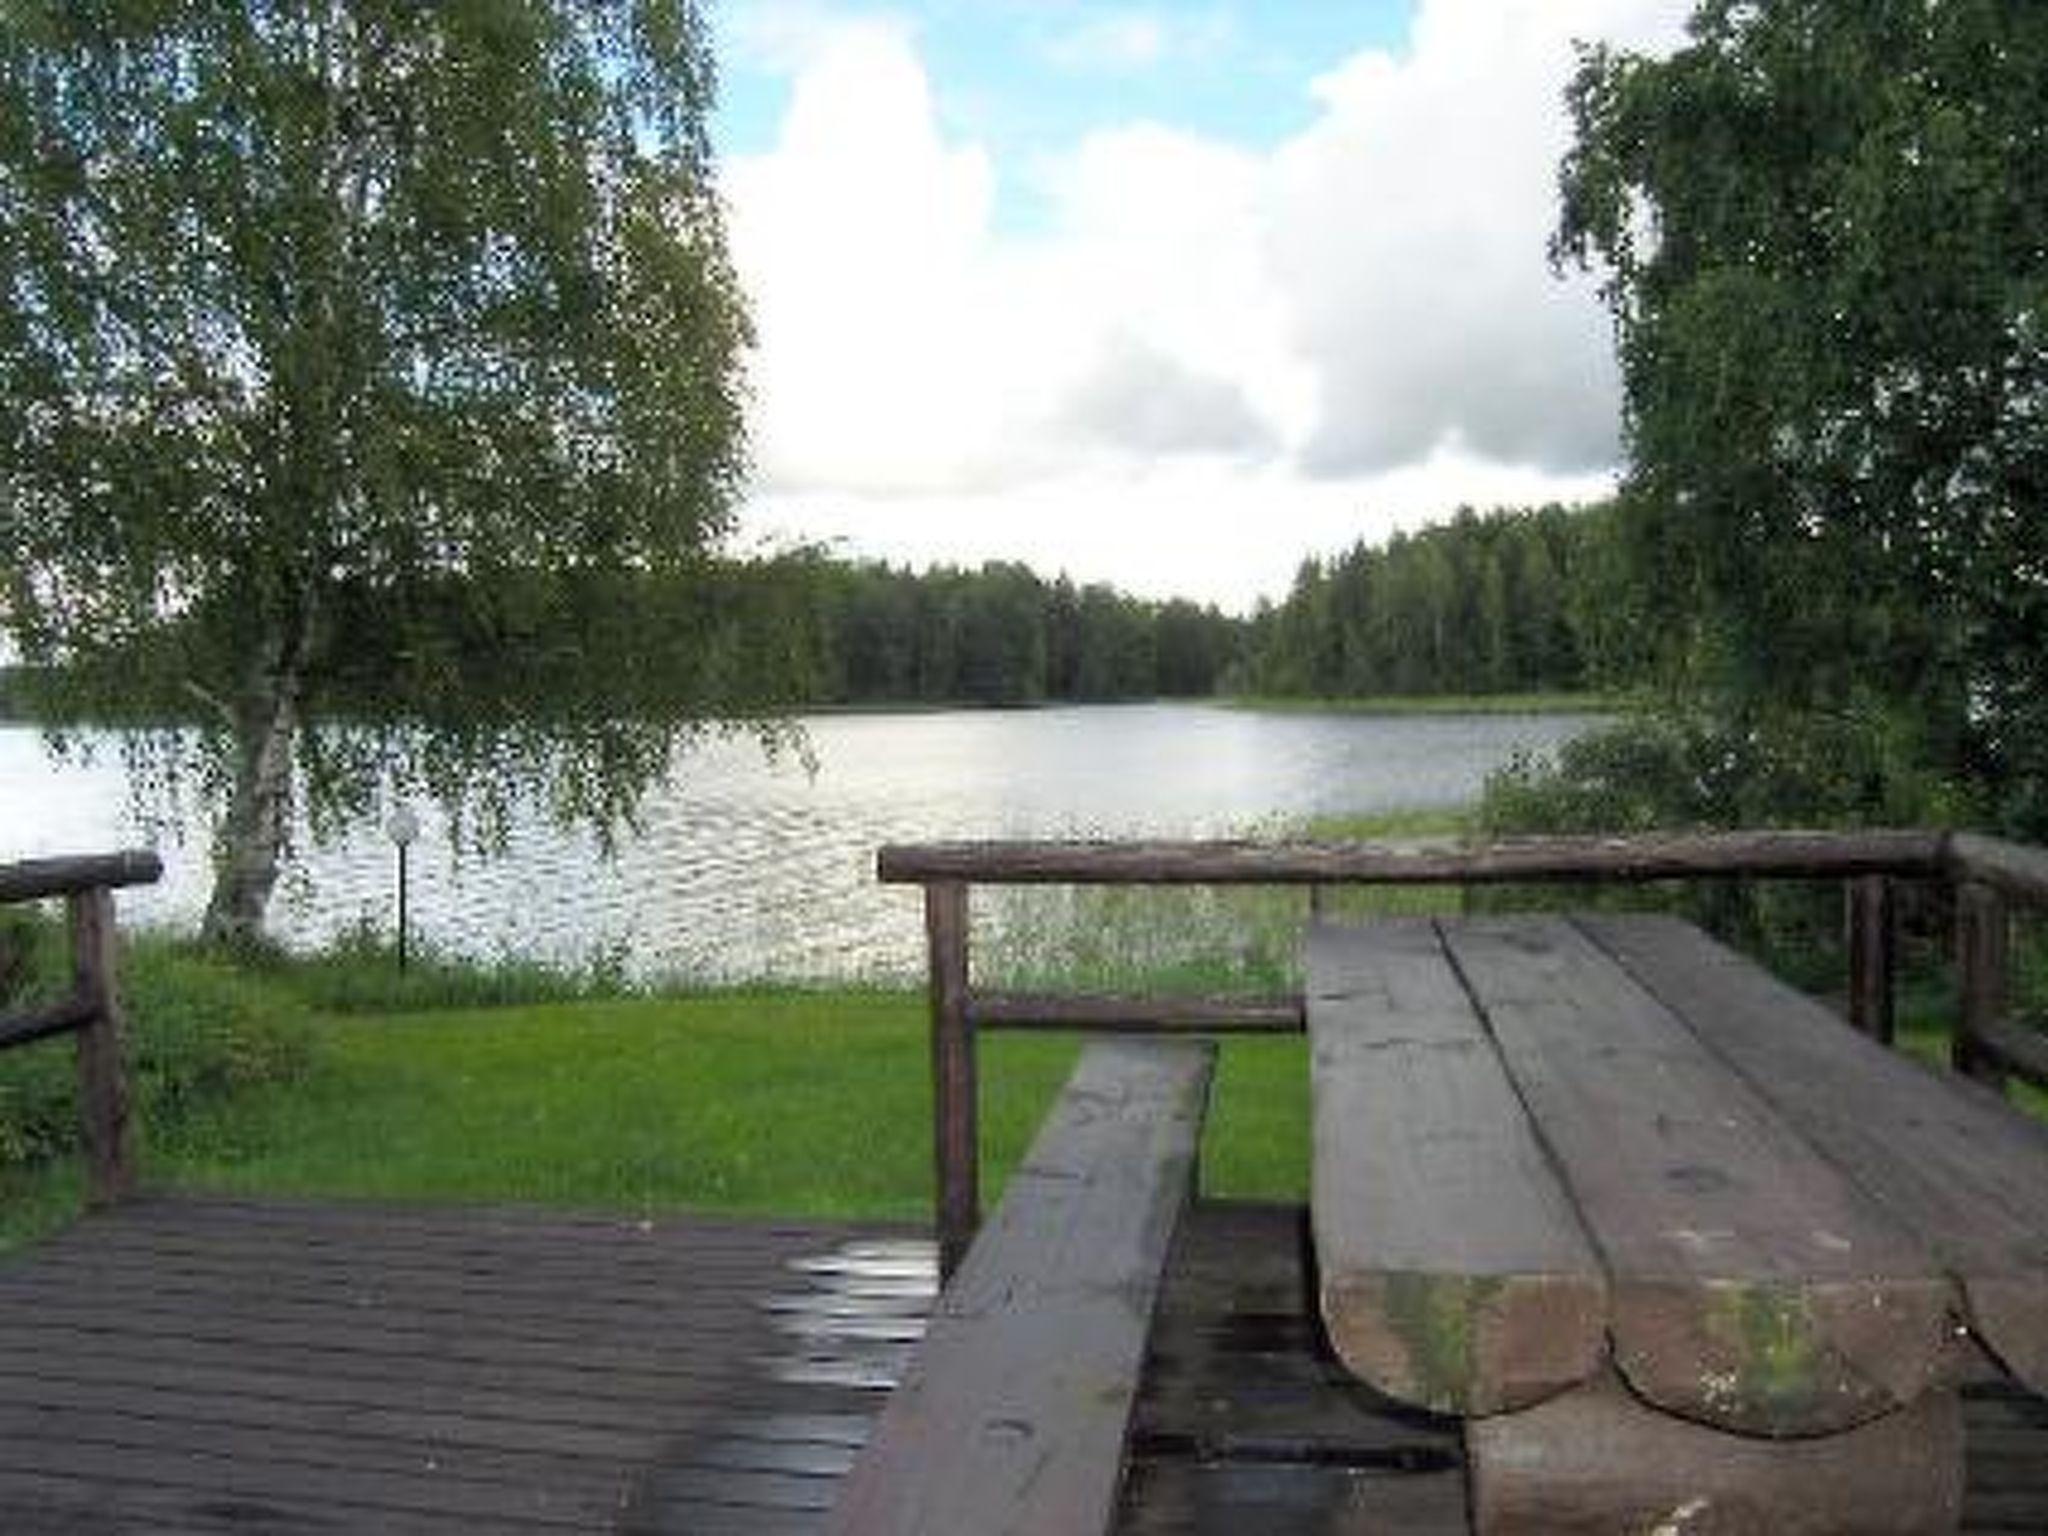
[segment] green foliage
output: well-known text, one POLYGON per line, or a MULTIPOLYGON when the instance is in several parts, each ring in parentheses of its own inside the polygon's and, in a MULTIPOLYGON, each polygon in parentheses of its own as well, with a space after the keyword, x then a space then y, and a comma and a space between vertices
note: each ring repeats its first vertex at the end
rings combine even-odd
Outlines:
MULTIPOLYGON (((729 525, 744 471, 740 360, 750 328, 727 257, 706 132, 713 85, 704 23, 692 0, 469 0, 462 5, 294 0, 107 5, 25 0, 0 12, 0 625, 75 708, 162 711, 170 698, 201 701, 204 733, 143 732, 130 766, 153 787, 191 787, 226 805, 210 930, 245 936, 259 925, 288 821, 294 766, 320 820, 355 813, 383 778, 453 807, 525 791, 561 816, 615 827, 666 763, 690 710, 644 715, 642 636, 605 621, 606 579, 626 570, 682 574, 729 525), (351 644, 374 633, 385 669, 350 668, 351 644), (350 729, 302 734, 300 722, 341 710, 350 729)), ((728 683, 772 676, 772 651, 750 673, 727 667, 728 683)))
POLYGON ((1306 561, 1284 603, 1258 613, 1246 667, 1231 680, 1243 690, 1267 696, 1329 698, 1564 691, 1634 682, 1633 650, 1615 633, 1628 607, 1614 598, 1602 543, 1610 537, 1611 516, 1550 507, 1528 512, 1497 511, 1482 517, 1464 508, 1450 521, 1373 546, 1361 543, 1330 562, 1306 561))
MULTIPOLYGON (((1872 712, 1852 717, 1792 712, 1735 724, 1729 718, 1673 705, 1661 714, 1639 716, 1567 741, 1552 759, 1524 754, 1490 777, 1479 808, 1478 825, 1490 836, 1641 833, 1659 831, 1785 827, 1945 825, 1970 822, 1977 812, 1947 781, 1926 769, 1917 743, 1895 715, 1872 712)), ((1663 905, 1682 912, 1798 983, 1823 992, 1840 987, 1842 971, 1840 890, 1833 883, 1713 881, 1691 886, 1621 889, 1610 898, 1619 906, 1663 905)), ((1554 887, 1497 891, 1487 901, 1507 907, 1584 905, 1601 899, 1589 892, 1554 887)))
MULTIPOLYGON (((144 1135, 153 1141, 200 1112, 259 1086, 299 1081, 313 1065, 314 1041, 310 1014, 291 994, 220 960, 157 939, 131 944, 122 967, 131 1086, 144 1135)), ((0 1054, 0 1167, 37 1163, 63 1156, 77 1144, 74 1049, 66 1037, 0 1054)), ((0 1009, 29 996, 62 995, 69 946, 57 925, 10 916, 3 933, 27 960, 17 971, 12 997, 0 989, 0 1009)))
POLYGON ((1631 461, 1622 539, 1654 623, 1637 631, 1672 679, 1733 721, 1772 723, 1802 714, 1910 720, 1914 767, 1979 785, 1987 814, 2015 830, 2048 830, 2048 521, 2040 513, 2048 472, 2048 9, 2027 0, 1791 0, 1765 5, 1706 0, 1694 11, 1689 44, 1664 61, 1589 49, 1569 91, 1576 141, 1563 166, 1555 259, 1600 267, 1619 329, 1631 461))
POLYGON ((1942 780, 1921 767, 1917 744, 1889 715, 1833 716, 1806 714, 1738 722, 1673 706, 1654 716, 1639 717, 1571 739, 1550 759, 1523 753, 1490 778, 1480 808, 1480 824, 1490 833, 1624 833, 1674 829, 1731 829, 1813 824, 1886 826, 1944 823, 1967 819, 1973 809, 1942 780))

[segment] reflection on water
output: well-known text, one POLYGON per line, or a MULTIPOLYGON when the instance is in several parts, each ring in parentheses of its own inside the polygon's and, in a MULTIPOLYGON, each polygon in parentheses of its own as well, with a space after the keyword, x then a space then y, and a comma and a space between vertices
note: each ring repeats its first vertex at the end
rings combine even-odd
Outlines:
MULTIPOLYGON (((1589 724, 1585 717, 1521 716, 1374 717, 1270 714, 1179 704, 813 717, 806 724, 819 764, 814 777, 793 761, 767 762, 750 742, 712 742, 691 755, 644 808, 644 828, 607 864, 587 836, 535 823, 518 828, 504 860, 457 859, 431 825, 412 853, 415 930, 447 948, 487 956, 506 952, 577 964, 604 950, 623 950, 636 971, 732 977, 910 975, 921 966, 922 928, 916 891, 876 885, 872 858, 880 843, 971 837, 1229 836, 1321 814, 1378 812, 1463 803, 1518 747, 1545 751, 1589 724)), ((0 726, 0 859, 111 848, 150 839, 132 820, 114 751, 92 767, 51 766, 31 729, 0 726)), ((390 924, 394 853, 378 831, 367 828, 337 844, 303 852, 273 912, 273 926, 289 942, 314 943, 359 923, 390 924)), ((205 895, 204 836, 195 828, 160 840, 168 868, 163 886, 124 898, 124 912, 163 922, 194 922, 205 895)))

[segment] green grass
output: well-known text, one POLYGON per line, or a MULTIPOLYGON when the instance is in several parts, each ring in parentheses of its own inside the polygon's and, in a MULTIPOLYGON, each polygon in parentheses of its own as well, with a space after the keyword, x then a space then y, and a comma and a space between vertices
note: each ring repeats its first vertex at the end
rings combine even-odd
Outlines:
POLYGON ((62 1228, 75 1218, 82 1206, 84 1186, 82 1169, 76 1158, 69 1156, 29 1166, 0 1166, 0 1256, 29 1245, 62 1228))
POLYGON ((1542 714, 1620 714, 1636 707, 1628 695, 1568 692, 1537 692, 1516 694, 1388 695, 1337 698, 1242 695, 1220 700, 1226 707, 1268 713, 1392 716, 1542 714))
MULTIPOLYGON (((235 1083, 220 1095, 173 1095, 177 1113, 147 1127, 142 1166, 152 1182, 206 1190, 450 1202, 520 1202, 637 1213, 681 1209, 854 1218, 926 1219, 931 1195, 927 1021, 922 994, 908 989, 759 987, 656 995, 632 992, 603 958, 574 975, 428 959, 400 977, 389 954, 367 944, 304 960, 257 956, 224 983, 195 958, 137 956, 137 1001, 153 969, 182 983, 156 1011, 171 1021, 227 998, 243 1011, 310 1011, 319 1046, 298 1081, 235 1083)), ((976 917, 976 977, 982 986, 1243 994, 1295 989, 1302 891, 1050 888, 976 917)), ((1305 1042, 1292 1038, 1227 1042, 1204 1141, 1203 1188, 1222 1196, 1301 1200, 1307 1187, 1309 1116, 1305 1042)), ((1065 1036, 984 1035, 980 1043, 986 1202, 991 1205, 1070 1067, 1078 1044, 1065 1036)), ((0 1165, 0 1252, 51 1231, 78 1208, 76 1163, 62 1158, 31 1167, 0 1165)), ((1457 839, 1473 833, 1467 811, 1432 810, 1271 829, 1266 835, 1335 839, 1457 839)), ((1912 966, 1901 989, 1902 1046, 1927 1059, 1943 1060, 1954 990, 1939 966, 1912 966)), ((1332 908, 1348 913, 1456 910, 1454 888, 1333 891, 1332 908)), ((2014 1102, 2048 1115, 2048 1097, 2015 1083, 2014 1102)), ((1815 969, 1822 987, 1839 978, 1838 956, 1815 969)))
MULTIPOLYGON (((747 992, 336 1020, 312 1078, 190 1118, 148 1155, 151 1174, 179 1186, 215 1190, 439 1201, 512 1201, 641 1212, 678 1208, 799 1215, 917 1219, 929 1214, 931 1181, 926 1020, 922 996, 904 991, 747 992)), ((1208 1186, 1224 1194, 1299 1199, 1307 1183, 1306 1064, 1301 1041, 1247 1041, 1226 1046, 1206 1153, 1208 1186)), ((1031 1136, 1074 1059, 1073 1040, 1005 1035, 981 1042, 982 1126, 989 1200, 1031 1136)))

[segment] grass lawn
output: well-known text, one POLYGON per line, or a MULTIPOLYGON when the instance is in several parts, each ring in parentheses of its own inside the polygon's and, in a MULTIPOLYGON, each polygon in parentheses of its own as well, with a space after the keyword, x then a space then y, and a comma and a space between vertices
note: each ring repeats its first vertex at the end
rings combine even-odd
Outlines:
MULTIPOLYGON (((672 1208, 822 1216, 924 1218, 932 1188, 926 1016, 921 994, 883 991, 744 991, 669 998, 569 1003, 335 1020, 326 1026, 320 1064, 309 1080, 197 1115, 144 1156, 149 1177, 179 1186, 234 1191, 485 1202, 509 1200, 644 1212, 672 1208)), ((1303 1041, 1243 1041, 1226 1046, 1210 1126, 1204 1185, 1217 1193, 1300 1198, 1307 1184, 1307 1081, 1303 1041)), ((981 1040, 986 1191, 990 1202, 1069 1069, 1077 1046, 1068 1038, 1010 1035, 981 1040)))

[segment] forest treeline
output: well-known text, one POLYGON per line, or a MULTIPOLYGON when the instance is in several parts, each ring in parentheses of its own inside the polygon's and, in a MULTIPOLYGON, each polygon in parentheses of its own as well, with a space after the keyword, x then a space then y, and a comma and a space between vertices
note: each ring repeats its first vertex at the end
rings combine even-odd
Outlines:
MULTIPOLYGON (((1631 602, 1612 507, 1459 510, 1449 521, 1303 563, 1287 596, 1242 619, 1191 601, 1142 599, 1108 585, 1047 578, 1013 562, 922 570, 805 556, 726 570, 714 601, 733 636, 711 648, 749 656, 780 655, 790 702, 819 705, 946 704, 1008 705, 1230 695, 1319 699, 1577 691, 1632 683, 1631 602)), ((649 614, 650 626, 675 620, 649 614)))
POLYGON ((1622 686, 1636 680, 1627 633, 1634 611, 1614 541, 1616 516, 1611 506, 1581 509, 1550 505, 1531 510, 1458 511, 1451 520, 1375 544, 1362 541, 1337 557, 1304 561, 1284 602, 1258 609, 1248 627, 1236 691, 1276 697, 1352 698, 1373 696, 1565 692, 1622 686))
POLYGON ((879 564, 817 561, 797 566, 815 651, 810 673, 810 701, 829 704, 956 703, 999 705, 1200 696, 1218 692, 1240 653, 1244 624, 1212 606, 1138 598, 1106 585, 1042 578, 1020 563, 994 562, 973 570, 941 566, 920 573, 879 564))
MULTIPOLYGON (((320 641, 335 682, 330 712, 340 716, 395 715, 454 728, 457 716, 580 715, 592 708, 649 714, 681 704, 716 714, 810 707, 919 704, 1000 706, 1234 695, 1311 698, 1578 691, 1632 680, 1612 508, 1459 511, 1450 521, 1304 562, 1288 594, 1243 619, 1185 599, 1148 600, 1103 584, 1044 577, 1015 562, 917 570, 808 552, 756 561, 711 561, 683 571, 524 579, 516 571, 417 591, 396 624, 387 598, 339 593, 320 641)), ((186 681, 202 660, 189 653, 209 627, 194 624, 181 636, 153 635, 145 656, 125 656, 89 717, 163 719, 207 707, 186 681)), ((34 680, 0 672, 0 713, 40 713, 34 680)))
POLYGON ((1449 521, 1303 563, 1287 596, 1241 619, 1187 600, 1143 600, 1109 586, 1045 578, 1014 562, 921 571, 813 558, 782 562, 778 579, 750 578, 756 604, 773 598, 785 637, 793 624, 803 636, 802 702, 821 704, 960 703, 998 705, 1232 694, 1282 698, 1344 698, 1575 691, 1632 683, 1631 599, 1611 507, 1550 507, 1458 512, 1449 521))

